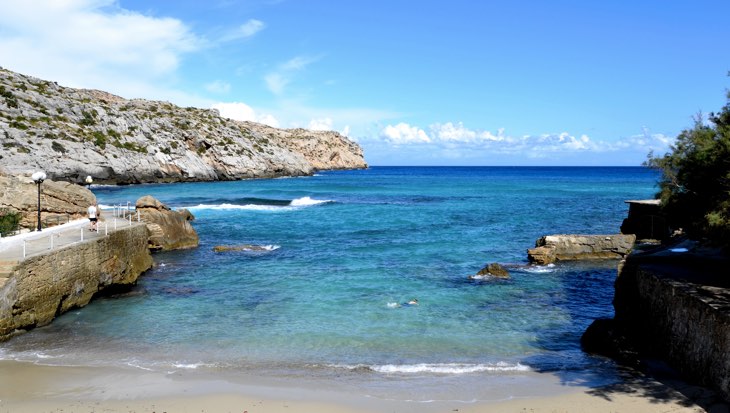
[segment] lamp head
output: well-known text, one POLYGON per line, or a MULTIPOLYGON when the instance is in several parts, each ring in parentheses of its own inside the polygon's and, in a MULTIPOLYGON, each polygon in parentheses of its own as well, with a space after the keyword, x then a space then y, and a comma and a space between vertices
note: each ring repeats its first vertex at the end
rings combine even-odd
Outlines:
POLYGON ((42 183, 46 178, 47 177, 46 173, 42 171, 39 171, 35 173, 31 177, 33 181, 38 184, 42 183))
POLYGON ((87 184, 91 184, 93 181, 92 177, 91 176, 87 176, 85 179, 85 181, 87 184))

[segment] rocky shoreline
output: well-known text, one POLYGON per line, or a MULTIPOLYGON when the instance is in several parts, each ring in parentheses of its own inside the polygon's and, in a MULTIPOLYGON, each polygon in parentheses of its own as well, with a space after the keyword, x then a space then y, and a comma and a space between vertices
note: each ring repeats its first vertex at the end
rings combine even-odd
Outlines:
POLYGON ((179 107, 167 102, 127 99, 101 91, 63 87, 54 82, 30 77, 0 68, 0 161, 6 174, 29 174, 43 169, 51 180, 80 183, 89 175, 98 184, 123 184, 225 180, 310 175, 318 170, 355 169, 367 168, 361 147, 338 132, 297 129, 279 129, 251 122, 241 122, 221 117, 217 110, 179 107))

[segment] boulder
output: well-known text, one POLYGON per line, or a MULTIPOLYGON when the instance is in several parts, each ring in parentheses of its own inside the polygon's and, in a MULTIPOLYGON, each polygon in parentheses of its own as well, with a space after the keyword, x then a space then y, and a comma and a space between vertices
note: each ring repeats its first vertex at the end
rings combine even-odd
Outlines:
POLYGON ((501 265, 497 263, 490 263, 479 271, 477 274, 469 277, 471 279, 481 279, 489 277, 502 278, 509 278, 509 272, 501 265))
POLYGON ((605 356, 613 359, 623 364, 635 366, 639 364, 639 354, 632 342, 626 336, 614 319, 597 319, 590 325, 581 337, 580 341, 582 349, 589 353, 605 356))
POLYGON ((196 232, 190 223, 194 218, 192 214, 186 209, 176 210, 172 210, 158 200, 151 196, 147 195, 137 200, 135 205, 136 209, 139 213, 141 221, 145 222, 150 233, 148 245, 151 250, 166 250, 183 249, 197 247, 199 243, 199 238, 196 232))
POLYGON ((551 235, 543 237, 536 241, 536 247, 528 250, 528 258, 531 263, 543 265, 562 260, 577 260, 622 259, 632 251, 636 238, 634 234, 614 234, 612 235, 551 235))
MULTIPOLYGON (((73 220, 87 217, 87 208, 96 203, 96 198, 93 193, 83 186, 71 183, 46 179, 41 185, 40 206, 42 227, 54 226, 73 220)), ((38 187, 29 176, 19 175, 15 176, 9 175, 0 175, 0 210, 4 209, 13 212, 17 212, 21 214, 20 228, 36 228, 38 213, 38 187)))

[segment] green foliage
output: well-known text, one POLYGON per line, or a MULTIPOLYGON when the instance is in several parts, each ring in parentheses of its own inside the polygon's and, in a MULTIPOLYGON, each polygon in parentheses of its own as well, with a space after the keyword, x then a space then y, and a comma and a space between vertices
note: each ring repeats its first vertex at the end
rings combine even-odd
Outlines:
POLYGON ((671 226, 676 229, 681 228, 691 237, 699 239, 704 238, 717 245, 730 246, 730 92, 727 96, 728 101, 719 113, 709 115, 709 125, 704 123, 701 116, 696 117, 694 127, 681 132, 671 152, 661 157, 655 157, 651 152, 644 165, 659 169, 663 172, 658 195, 662 200, 664 211, 671 226))
POLYGON ((21 219, 20 213, 4 208, 0 210, 0 233, 2 236, 6 236, 10 235, 17 230, 21 219))
POLYGON ((18 120, 14 120, 9 123, 9 125, 10 127, 22 130, 26 130, 29 128, 28 125, 27 125, 22 122, 16 121, 18 120))
POLYGON ((119 133, 113 129, 108 129, 107 131, 107 135, 113 138, 119 139, 121 137, 120 133, 119 133))
POLYGON ((106 137, 103 132, 99 131, 94 131, 92 134, 93 139, 94 137, 94 142, 96 146, 100 147, 101 149, 105 149, 107 141, 106 137))
POLYGON ((4 85, 0 85, 0 96, 2 96, 5 100, 7 106, 10 107, 14 108, 18 108, 18 104, 17 99, 12 92, 11 92, 7 90, 6 89, 4 85))
POLYGON ((123 143, 117 139, 111 144, 116 147, 122 149, 124 149, 141 153, 146 153, 148 152, 146 147, 130 142, 123 142, 123 143))
POLYGON ((56 141, 53 141, 51 145, 51 147, 54 151, 62 153, 66 153, 67 151, 65 147, 60 143, 56 141))
POLYGON ((93 116, 91 112, 82 111, 82 115, 83 117, 79 123, 84 126, 90 126, 95 124, 96 123, 95 116, 93 116))

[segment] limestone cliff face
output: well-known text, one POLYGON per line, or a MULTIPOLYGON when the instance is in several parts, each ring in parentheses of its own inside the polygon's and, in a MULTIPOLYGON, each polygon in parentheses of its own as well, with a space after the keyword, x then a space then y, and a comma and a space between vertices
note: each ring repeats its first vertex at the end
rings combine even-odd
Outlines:
POLYGON ((29 174, 43 169, 51 179, 78 182, 90 174, 96 183, 121 184, 151 182, 230 180, 246 178, 306 175, 317 170, 367 168, 360 146, 335 132, 311 131, 301 129, 284 130, 248 122, 240 122, 221 117, 216 110, 178 107, 167 102, 129 100, 101 91, 66 88, 55 83, 26 76, 0 68, 0 166, 8 173, 29 174))
MULTIPOLYGON (((67 182, 46 180, 42 183, 41 200, 41 219, 43 227, 56 225, 75 219, 85 218, 88 206, 97 202, 94 194, 85 187, 67 182)), ((21 214, 20 227, 35 228, 37 221, 38 194, 36 185, 29 176, 0 176, 0 209, 7 209, 21 214)))

